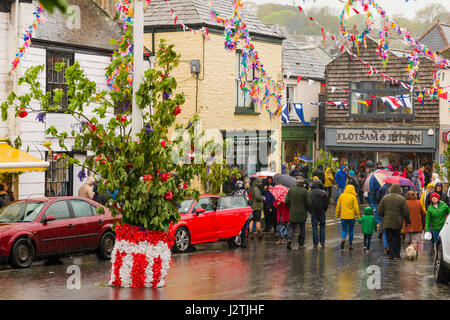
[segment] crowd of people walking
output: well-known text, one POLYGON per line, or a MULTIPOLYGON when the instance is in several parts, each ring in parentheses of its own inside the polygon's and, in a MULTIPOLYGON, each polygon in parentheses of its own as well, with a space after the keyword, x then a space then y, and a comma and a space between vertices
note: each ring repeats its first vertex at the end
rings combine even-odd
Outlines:
POLYGON ((241 233, 242 246, 246 247, 246 233, 250 238, 262 239, 261 219, 264 213, 265 233, 274 231, 278 244, 286 243, 286 249, 291 250, 293 246, 294 234, 298 229, 298 248, 304 250, 306 238, 306 223, 309 215, 311 223, 313 248, 325 247, 326 231, 326 218, 332 199, 334 185, 337 193, 334 198, 335 218, 340 219, 341 229, 340 249, 345 249, 347 242, 349 250, 353 250, 354 228, 356 223, 360 223, 364 239, 364 252, 370 252, 373 234, 377 232, 390 259, 400 259, 402 237, 406 242, 406 246, 413 245, 417 256, 423 232, 431 232, 434 244, 449 212, 449 198, 450 188, 446 193, 437 173, 430 174, 423 165, 414 171, 412 165, 408 165, 405 170, 401 165, 396 168, 389 164, 385 169, 380 161, 373 170, 366 168, 359 173, 352 167, 341 166, 335 175, 330 167, 324 169, 320 164, 313 172, 309 183, 309 170, 307 165, 298 165, 291 168, 290 175, 296 179, 296 185, 288 190, 285 199, 276 199, 270 191, 276 186, 272 177, 265 180, 257 178, 251 187, 248 177, 245 184, 241 181, 237 185, 234 195, 241 195, 243 190, 252 208, 250 223, 245 225, 241 233), (397 183, 381 183, 378 188, 364 189, 365 181, 377 170, 389 171, 389 176, 398 177, 410 180, 413 187, 406 187, 397 183), (360 216, 360 208, 364 214, 360 216))

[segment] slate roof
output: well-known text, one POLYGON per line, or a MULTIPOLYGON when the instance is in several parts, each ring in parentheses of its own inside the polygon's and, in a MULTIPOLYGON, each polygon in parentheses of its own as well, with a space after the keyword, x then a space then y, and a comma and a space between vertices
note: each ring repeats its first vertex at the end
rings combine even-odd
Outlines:
POLYGON ((45 14, 46 21, 37 28, 33 39, 48 41, 70 45, 89 47, 99 49, 113 50, 117 48, 109 43, 111 39, 119 40, 122 35, 122 27, 118 23, 113 21, 93 0, 68 0, 69 5, 77 5, 80 9, 80 29, 69 29, 67 19, 59 10, 54 10, 53 14, 45 14))
MULTIPOLYGON (((173 8, 175 15, 178 16, 177 24, 182 23, 191 28, 202 26, 224 29, 223 25, 215 22, 211 18, 209 10, 209 0, 172 0, 167 2, 163 0, 152 0, 150 5, 147 10, 144 17, 144 26, 149 27, 174 27, 174 21, 170 8, 173 8)), ((256 35, 276 38, 280 40, 284 38, 270 27, 266 25, 257 18, 251 10, 249 10, 244 6, 242 12, 242 19, 247 25, 250 35, 256 35)), ((214 8, 222 18, 227 18, 231 17, 233 13, 232 0, 214 0, 214 8)))
POLYGON ((438 21, 432 26, 432 27, 421 36, 418 40, 425 45, 434 52, 438 52, 440 53, 444 51, 450 47, 450 25, 444 24, 438 21))
POLYGON ((283 41, 283 67, 285 70, 285 74, 295 77, 299 75, 305 78, 317 80, 325 80, 325 67, 333 60, 323 49, 316 47, 306 47, 296 42, 290 38, 283 41))

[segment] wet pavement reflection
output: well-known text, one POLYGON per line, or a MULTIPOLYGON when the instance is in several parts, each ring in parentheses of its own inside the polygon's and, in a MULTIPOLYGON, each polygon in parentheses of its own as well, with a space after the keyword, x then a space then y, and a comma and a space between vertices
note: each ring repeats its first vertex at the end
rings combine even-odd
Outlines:
POLYGON ((327 227, 327 235, 326 248, 313 249, 311 227, 307 228, 306 249, 299 249, 295 238, 293 250, 287 251, 284 245, 277 245, 274 237, 268 233, 263 240, 250 240, 247 249, 229 249, 227 243, 218 243, 198 245, 195 251, 184 254, 174 254, 165 288, 155 289, 119 289, 108 286, 110 263, 100 260, 93 254, 62 258, 59 265, 47 265, 43 262, 34 263, 30 268, 19 270, 12 269, 7 266, 0 266, 0 299, 51 299, 118 300, 127 299, 140 300, 144 299, 195 300, 233 300, 238 299, 260 300, 327 299, 357 300, 374 299, 450 299, 450 286, 435 284, 433 276, 433 265, 434 251, 430 243, 421 244, 418 261, 410 262, 404 256, 404 248, 402 248, 403 260, 387 260, 381 240, 374 236, 370 253, 363 253, 363 238, 360 226, 355 226, 354 250, 340 249, 340 224, 332 218, 327 227), (70 265, 79 265, 82 285, 80 289, 68 289, 67 282, 72 273, 67 273, 70 265), (380 270, 379 289, 373 288, 373 270, 380 270))

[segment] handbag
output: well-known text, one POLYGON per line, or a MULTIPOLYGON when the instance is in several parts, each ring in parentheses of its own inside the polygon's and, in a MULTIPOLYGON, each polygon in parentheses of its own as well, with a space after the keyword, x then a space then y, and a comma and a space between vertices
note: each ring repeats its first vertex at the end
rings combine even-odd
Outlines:
POLYGON ((430 241, 432 239, 432 235, 431 232, 427 231, 428 232, 423 231, 422 234, 422 236, 423 240, 430 241))

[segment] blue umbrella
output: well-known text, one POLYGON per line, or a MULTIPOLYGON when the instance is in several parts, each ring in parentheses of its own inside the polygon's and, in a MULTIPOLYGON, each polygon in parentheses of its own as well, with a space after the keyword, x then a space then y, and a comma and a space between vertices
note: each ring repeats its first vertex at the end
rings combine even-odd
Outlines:
POLYGON ((304 155, 300 156, 299 155, 298 159, 305 162, 313 162, 313 161, 310 157, 306 156, 302 156, 304 155))

